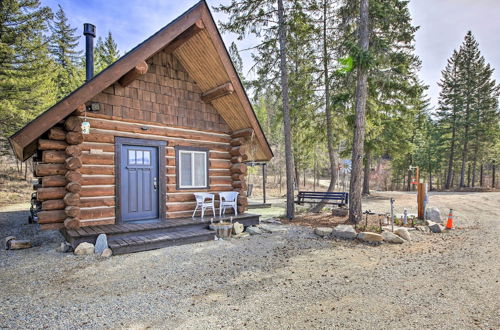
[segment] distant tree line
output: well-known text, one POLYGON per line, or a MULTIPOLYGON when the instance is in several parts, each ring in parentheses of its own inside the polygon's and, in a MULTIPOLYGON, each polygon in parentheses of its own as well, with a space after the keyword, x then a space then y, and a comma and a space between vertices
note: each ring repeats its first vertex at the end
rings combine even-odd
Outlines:
MULTIPOLYGON (((39 0, 1 0, 0 5, 0 154, 9 153, 7 138, 21 127, 81 85, 85 79, 85 71, 84 55, 78 46, 81 35, 79 28, 71 26, 63 9, 60 5, 55 13, 48 7, 41 5, 39 0)), ((98 37, 95 49, 95 72, 101 71, 120 57, 120 53, 110 31, 105 38, 98 37)))

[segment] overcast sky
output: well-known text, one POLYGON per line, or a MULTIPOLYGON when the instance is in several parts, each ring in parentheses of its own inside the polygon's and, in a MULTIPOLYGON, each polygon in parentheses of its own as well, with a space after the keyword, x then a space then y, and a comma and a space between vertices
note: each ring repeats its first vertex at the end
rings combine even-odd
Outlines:
MULTIPOLYGON (((481 52, 492 66, 500 70, 500 0, 411 0, 410 7, 413 23, 421 27, 416 36, 416 51, 422 62, 421 78, 429 87, 429 95, 432 99, 432 105, 436 104, 439 91, 437 84, 441 76, 441 72, 454 49, 458 48, 468 30, 472 31, 479 43, 481 52)), ((55 11, 60 3, 66 12, 71 24, 76 27, 82 32, 83 23, 88 22, 97 25, 97 35, 104 36, 111 31, 122 53, 129 50, 181 14, 191 6, 195 4, 198 0, 84 0, 42 0, 43 4, 52 7, 55 11)), ((242 54, 245 68, 251 67, 249 54, 242 54)), ((252 40, 237 43, 241 50, 251 45, 252 40)), ((226 45, 230 44, 235 38, 230 35, 223 35, 226 45)), ((210 0, 208 5, 213 6, 221 2, 220 0, 210 0)), ((216 20, 224 18, 219 14, 214 13, 216 20)), ((495 78, 500 81, 500 73, 495 71, 495 78)))

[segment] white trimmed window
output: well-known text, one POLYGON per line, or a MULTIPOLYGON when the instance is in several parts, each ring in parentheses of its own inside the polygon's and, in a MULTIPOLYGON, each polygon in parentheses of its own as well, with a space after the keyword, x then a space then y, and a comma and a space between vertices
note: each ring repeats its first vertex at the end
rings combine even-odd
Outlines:
POLYGON ((182 189, 203 188, 208 188, 208 150, 188 148, 177 148, 177 158, 176 162, 177 166, 177 176, 178 188, 182 189))

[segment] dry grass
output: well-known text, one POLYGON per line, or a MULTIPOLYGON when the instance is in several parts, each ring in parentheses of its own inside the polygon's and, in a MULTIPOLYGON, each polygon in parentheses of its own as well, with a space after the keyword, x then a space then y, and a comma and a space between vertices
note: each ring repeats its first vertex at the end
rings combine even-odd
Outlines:
POLYGON ((1 169, 0 174, 0 207, 21 203, 26 203, 30 201, 32 192, 32 185, 24 179, 24 176, 13 169, 1 169))
MULTIPOLYGON (((330 213, 326 213, 308 213, 303 215, 299 215, 291 221, 285 218, 281 220, 283 223, 310 227, 334 227, 340 224, 350 224, 347 216, 334 216, 330 213)), ((380 232, 381 230, 382 222, 386 215, 370 214, 368 216, 363 214, 363 221, 356 226, 357 231, 367 231, 380 232)))

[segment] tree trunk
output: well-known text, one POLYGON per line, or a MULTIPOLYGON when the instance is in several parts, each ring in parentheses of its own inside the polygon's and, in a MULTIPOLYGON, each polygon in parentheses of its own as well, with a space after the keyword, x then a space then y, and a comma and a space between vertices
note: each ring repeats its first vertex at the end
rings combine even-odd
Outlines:
MULTIPOLYGON (((412 182, 412 170, 410 169, 409 168, 407 173, 408 175, 406 183, 406 191, 411 191, 412 189, 411 190, 412 182)), ((411 163, 410 164, 411 166, 411 163)))
MULTIPOLYGON (((326 120, 327 142, 329 161, 330 182, 327 191, 330 192, 334 191, 336 182, 338 177, 336 154, 334 149, 332 116, 331 112, 330 101, 329 76, 329 71, 328 67, 329 61, 329 55, 327 41, 327 4, 327 0, 323 0, 323 47, 323 68, 325 92, 325 110, 326 120)), ((318 212, 325 206, 325 200, 315 205, 311 210, 311 212, 318 212)))
POLYGON ((467 160, 469 133, 468 135, 469 129, 469 102, 467 102, 466 111, 465 123, 464 134, 464 143, 462 153, 462 160, 460 176, 460 182, 459 186, 464 188, 465 184, 465 169, 467 160))
POLYGON ((316 156, 315 154, 314 162, 314 166, 313 183, 313 191, 316 191, 316 187, 317 171, 317 161, 316 156))
POLYGON ((370 150, 367 150, 366 153, 365 158, 363 182, 363 195, 369 195, 370 193, 370 189, 369 180, 371 164, 371 154, 370 150))
MULTIPOLYGON (((361 221, 362 217, 362 173, 363 155, 365 132, 365 118, 367 95, 367 88, 368 68, 364 65, 357 67, 356 105, 355 114, 355 127, 352 151, 352 164, 349 199, 349 220, 353 223, 357 223, 361 221)), ((363 53, 367 53, 369 48, 368 21, 368 0, 360 0, 359 38, 359 45, 363 53)))
POLYGON ((477 166, 477 162, 478 146, 478 142, 476 137, 476 143, 475 143, 473 159, 472 172, 472 187, 475 187, 476 178, 477 166))
POLYGON ((432 191, 432 183, 433 185, 432 178, 432 167, 431 163, 430 152, 428 152, 428 164, 429 180, 429 191, 432 191))
POLYGON ((467 187, 470 187, 471 173, 471 166, 472 165, 468 164, 467 171, 467 187))
POLYGON ((456 129, 455 124, 455 118, 454 116, 453 122, 452 133, 450 150, 450 154, 448 162, 448 168, 445 185, 445 189, 450 189, 452 185, 453 179, 453 165, 455 146, 456 129))
POLYGON ((289 220, 294 218, 294 193, 293 170, 293 160, 290 119, 288 88, 288 76, 286 64, 287 64, 286 53, 286 37, 284 13, 283 0, 278 0, 278 24, 279 36, 280 58, 281 82, 284 126, 285 158, 287 193, 287 199, 286 216, 289 220))
POLYGON ((300 187, 300 179, 299 170, 296 164, 298 163, 294 161, 294 171, 296 187, 298 190, 300 187))
POLYGON ((25 163, 24 174, 24 178, 25 182, 27 179, 27 175, 28 171, 27 172, 28 168, 28 164, 29 160, 26 160, 25 163))
POLYGON ((281 197, 282 193, 282 171, 280 168, 279 173, 279 194, 281 197))
POLYGON ((483 177, 484 179, 483 174, 484 166, 482 163, 480 166, 480 179, 479 183, 480 187, 483 187, 483 177))
POLYGON ((433 178, 432 173, 429 169, 429 191, 432 191, 433 189, 433 178))
POLYGON ((496 180, 495 175, 496 177, 496 170, 495 163, 493 160, 492 167, 492 187, 493 189, 496 188, 496 180))

